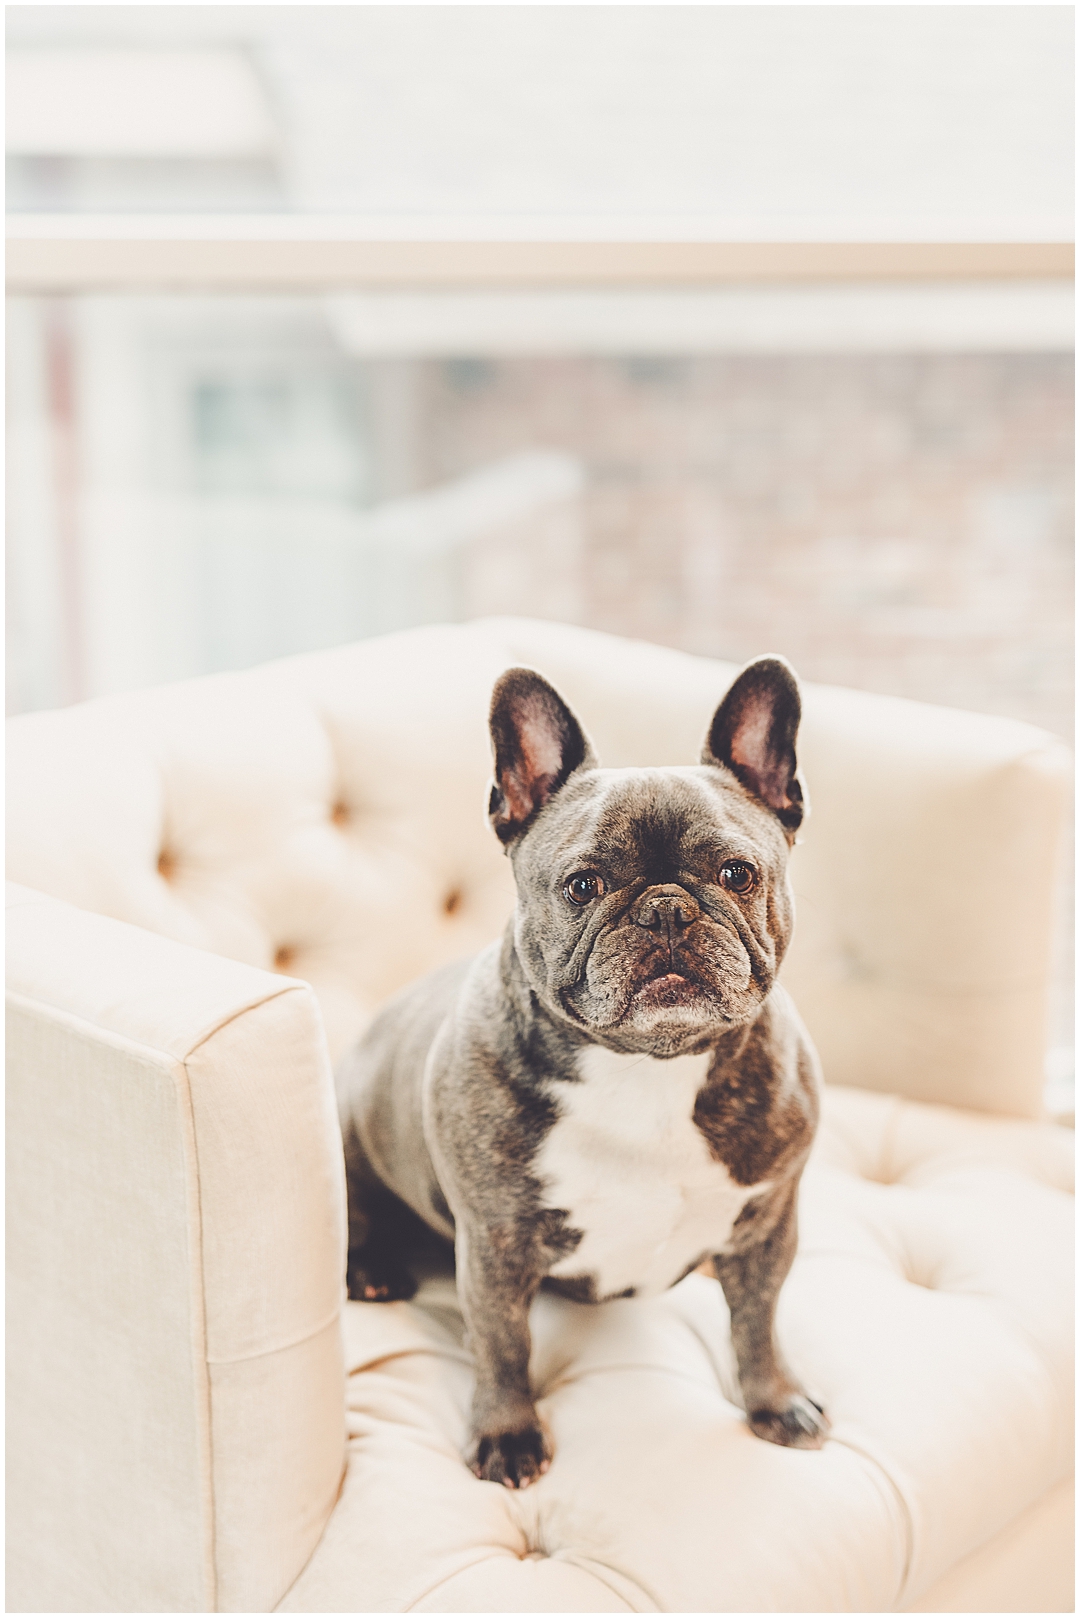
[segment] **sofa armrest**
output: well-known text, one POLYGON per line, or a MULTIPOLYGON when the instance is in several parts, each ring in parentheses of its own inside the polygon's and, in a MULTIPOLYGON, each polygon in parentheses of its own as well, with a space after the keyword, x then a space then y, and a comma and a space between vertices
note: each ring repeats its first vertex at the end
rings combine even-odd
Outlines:
POLYGON ((308 986, 209 954, 17 887, 8 891, 9 1606, 14 1610, 269 1610, 292 1583, 316 1544, 336 1499, 344 1464, 344 1372, 340 1325, 345 1255, 345 1205, 342 1159, 329 1059, 317 1004, 308 986))

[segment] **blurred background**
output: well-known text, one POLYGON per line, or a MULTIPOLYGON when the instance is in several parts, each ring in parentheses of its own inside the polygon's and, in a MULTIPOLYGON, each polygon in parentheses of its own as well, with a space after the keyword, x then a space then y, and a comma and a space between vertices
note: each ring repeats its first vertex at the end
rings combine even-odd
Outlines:
MULTIPOLYGON (((427 622, 506 612, 558 619, 734 660, 778 649, 807 677, 1021 718, 1071 736, 1072 378, 1072 8, 1068 6, 47 6, 8 7, 9 386, 8 710, 15 713, 232 667, 427 622)), ((1069 1072, 1066 974, 1062 969, 1050 1078, 1069 1072)))

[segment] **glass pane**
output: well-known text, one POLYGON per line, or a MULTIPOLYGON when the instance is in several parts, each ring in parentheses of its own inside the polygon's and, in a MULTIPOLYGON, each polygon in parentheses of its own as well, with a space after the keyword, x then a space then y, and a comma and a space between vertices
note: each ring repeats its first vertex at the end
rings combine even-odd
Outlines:
POLYGON ((20 709, 222 669, 424 622, 507 612, 560 619, 736 660, 779 648, 809 677, 1022 717, 1066 735, 1070 729, 1071 361, 1065 354, 785 355, 453 355, 374 358, 351 350, 335 303, 316 299, 91 298, 15 300, 11 314, 11 706, 20 709))

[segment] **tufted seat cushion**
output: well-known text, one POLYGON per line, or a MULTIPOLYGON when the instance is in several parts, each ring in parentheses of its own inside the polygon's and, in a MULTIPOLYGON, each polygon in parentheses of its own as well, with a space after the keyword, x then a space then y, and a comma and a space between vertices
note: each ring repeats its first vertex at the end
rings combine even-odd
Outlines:
POLYGON ((1070 1474, 1072 1369, 1067 1313, 1059 1305, 1071 1245, 1071 1153, 1068 1133, 834 1088, 802 1195, 800 1255, 781 1299, 781 1340, 800 1371, 825 1397, 835 1426, 822 1453, 787 1451, 757 1441, 741 1421, 723 1297, 715 1280, 695 1274, 662 1298, 589 1307, 543 1295, 534 1307, 534 1372, 557 1443, 557 1460, 542 1482, 520 1495, 474 1481, 460 1464, 471 1375, 451 1283, 434 1277, 413 1304, 346 1306, 350 1455, 343 1495, 322 1543, 280 1610, 556 1611, 890 1611, 914 1601, 943 1573, 1070 1474))

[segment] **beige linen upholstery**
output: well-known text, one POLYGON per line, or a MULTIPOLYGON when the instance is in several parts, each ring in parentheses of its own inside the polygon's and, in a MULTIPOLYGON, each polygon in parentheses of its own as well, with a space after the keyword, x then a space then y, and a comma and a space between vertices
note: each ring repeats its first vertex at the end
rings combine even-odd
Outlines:
POLYGON ((808 687, 802 758, 814 810, 793 861, 799 932, 784 974, 818 1042, 832 1089, 801 1203, 801 1250, 781 1305, 786 1352, 830 1404, 835 1436, 820 1454, 783 1451, 752 1438, 740 1418, 720 1288, 696 1275, 663 1297, 587 1308, 543 1296, 535 1307, 535 1373, 559 1447, 551 1473, 520 1496, 472 1479, 459 1458, 470 1373, 451 1284, 434 1276, 411 1305, 345 1305, 342 1358, 343 1187, 329 1065, 395 987, 495 935, 513 904, 509 867, 485 821, 490 683, 515 661, 541 667, 577 709, 606 763, 690 761, 733 670, 722 664, 548 624, 508 620, 432 629, 13 722, 9 727, 9 875, 41 892, 16 891, 9 945, 9 1605, 18 1610, 552 1611, 984 1610, 994 1588, 1029 1612, 1070 1608, 1065 1492, 1070 1474, 1069 1134, 1038 1123, 1052 867, 1067 775, 1064 749, 1028 726, 846 691, 808 687))
POLYGON ((341 1320, 344 1237, 343 1171, 327 1051, 314 997, 309 988, 14 888, 9 890, 8 1131, 9 1610, 264 1610, 275 1602, 308 1558, 336 1498, 345 1458, 341 1320))

